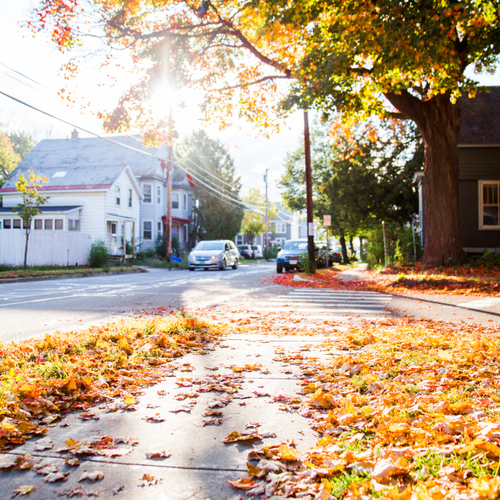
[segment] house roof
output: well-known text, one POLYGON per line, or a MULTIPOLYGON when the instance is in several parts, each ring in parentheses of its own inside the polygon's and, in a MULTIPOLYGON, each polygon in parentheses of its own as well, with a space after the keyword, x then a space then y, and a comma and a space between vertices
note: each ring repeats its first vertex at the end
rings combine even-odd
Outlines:
MULTIPOLYGON (((47 177, 48 183, 43 183, 39 191, 54 191, 104 189, 108 189, 128 165, 124 164, 73 165, 66 166, 62 164, 57 166, 48 166, 44 165, 42 160, 38 165, 34 162, 25 163, 23 160, 10 176, 0 190, 0 193, 13 192, 17 191, 15 185, 21 173, 27 178, 29 177, 28 170, 34 170, 37 175, 41 175, 47 177)), ((41 158, 43 161, 43 154, 41 158)))
MULTIPOLYGON (((72 206, 68 206, 44 206, 38 207, 43 213, 58 212, 70 212, 79 209, 84 208, 80 205, 72 206)), ((5 213, 13 213, 13 207, 0 207, 0 214, 5 213)))
POLYGON ((270 221, 283 222, 290 222, 293 218, 293 214, 287 210, 283 208, 283 207, 282 203, 278 202, 275 203, 275 204, 278 210, 278 217, 272 217, 269 219, 270 221))
MULTIPOLYGON (((104 171, 113 166, 130 166, 135 177, 156 177, 163 178, 163 171, 160 160, 156 156, 165 157, 165 150, 160 154, 159 148, 145 148, 139 136, 117 136, 106 138, 96 137, 92 138, 48 139, 40 141, 18 166, 24 171, 33 170, 38 174, 43 173, 44 169, 76 170, 74 175, 81 180, 75 179, 74 186, 97 185, 103 185, 109 184, 109 177, 113 175, 111 171, 108 177, 104 171), (84 180, 90 178, 90 183, 84 180)), ((174 169, 173 182, 177 184, 187 183, 186 174, 178 169, 174 169)), ((50 182, 54 186, 68 186, 62 177, 60 184, 50 182)), ((14 187, 15 183, 8 187, 14 187)))
POLYGON ((484 87, 483 90, 478 91, 474 98, 469 98, 466 94, 459 99, 459 105, 461 109, 462 122, 458 142, 459 145, 500 145, 500 86, 484 87))

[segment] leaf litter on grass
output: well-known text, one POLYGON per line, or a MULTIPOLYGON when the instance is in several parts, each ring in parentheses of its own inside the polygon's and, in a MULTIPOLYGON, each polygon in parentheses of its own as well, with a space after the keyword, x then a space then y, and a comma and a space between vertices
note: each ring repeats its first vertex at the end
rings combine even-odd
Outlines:
MULTIPOLYGON (((306 417, 320 437, 316 447, 301 455, 292 445, 256 448, 249 453, 248 477, 229 483, 251 497, 368 499, 377 498, 409 500, 448 499, 494 499, 500 497, 500 359, 500 332, 495 328, 486 328, 475 325, 456 325, 440 322, 385 318, 380 321, 352 327, 323 342, 334 355, 327 363, 311 356, 301 362, 301 395, 273 398, 283 411, 292 411, 306 417)), ((295 356, 280 348, 275 359, 284 364, 295 363, 295 356)))

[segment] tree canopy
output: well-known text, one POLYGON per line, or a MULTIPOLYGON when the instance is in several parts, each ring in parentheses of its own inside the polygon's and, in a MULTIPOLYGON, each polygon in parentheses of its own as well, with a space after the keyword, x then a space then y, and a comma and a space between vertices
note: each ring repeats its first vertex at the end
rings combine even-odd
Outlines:
POLYGON ((31 151, 35 144, 33 137, 29 133, 22 131, 8 133, 4 132, 0 132, 0 187, 4 183, 6 178, 26 155, 31 151))
POLYGON ((178 161, 180 165, 192 172, 195 186, 194 191, 195 204, 194 208, 195 222, 193 242, 205 239, 228 239, 233 240, 240 229, 243 216, 243 209, 239 196, 241 186, 239 178, 235 172, 233 160, 224 146, 218 141, 211 138, 203 131, 197 131, 181 143, 179 148, 180 154, 178 161))
MULTIPOLYGON (((363 0, 215 0, 196 2, 185 0, 144 0, 140 2, 121 0, 44 0, 36 11, 32 27, 36 30, 47 30, 63 50, 80 47, 88 33, 104 37, 108 48, 132 50, 135 66, 141 75, 140 81, 121 98, 115 111, 106 116, 108 127, 116 129, 137 125, 151 126, 151 96, 158 84, 185 85, 206 90, 205 110, 210 118, 218 117, 223 124, 238 117, 250 119, 263 128, 270 127, 278 111, 296 106, 318 108, 328 114, 336 109, 346 118, 376 114, 385 117, 393 113, 415 122, 423 138, 425 149, 425 262, 432 266, 462 258, 461 239, 458 215, 458 164, 457 141, 461 116, 455 100, 464 92, 474 95, 477 82, 465 76, 466 69, 472 67, 477 71, 495 71, 500 49, 500 5, 498 0, 410 0, 380 0, 376 2, 363 0), (281 79, 292 82, 290 86, 279 84, 281 79)), ((67 66, 70 72, 75 72, 79 64, 73 61, 67 66)))
MULTIPOLYGON (((363 236, 370 229, 383 221, 403 223, 409 222, 418 209, 418 201, 414 181, 414 173, 422 167, 423 155, 422 142, 414 127, 391 121, 384 123, 362 122, 349 128, 336 126, 329 130, 329 125, 317 124, 313 129, 312 138, 311 163, 313 182, 313 195, 315 216, 331 215, 333 234, 339 238, 345 252, 345 237, 363 236)), ((302 145, 287 155, 284 174, 280 182, 283 189, 283 201, 290 210, 301 210, 305 204, 304 167, 304 150, 302 145)))
MULTIPOLYGON (((241 231, 243 233, 252 241, 255 236, 263 233, 266 231, 265 208, 266 202, 265 195, 258 189, 253 188, 249 190, 248 195, 243 198, 244 203, 246 203, 248 207, 245 211, 242 224, 241 231), (252 211, 252 207, 260 207, 260 210, 256 211, 252 211)), ((272 202, 268 202, 268 217, 271 218, 279 216, 278 215, 276 204, 272 202)))

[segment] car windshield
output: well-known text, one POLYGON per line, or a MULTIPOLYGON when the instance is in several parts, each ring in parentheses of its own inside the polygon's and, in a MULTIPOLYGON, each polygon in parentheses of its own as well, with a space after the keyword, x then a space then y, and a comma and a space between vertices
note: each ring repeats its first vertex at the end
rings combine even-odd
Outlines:
POLYGON ((297 251, 302 252, 306 251, 308 246, 308 242, 306 241, 287 241, 283 247, 283 250, 293 251, 297 251))
POLYGON ((209 251, 216 250, 223 250, 224 248, 224 244, 223 242, 215 241, 203 241, 198 243, 194 249, 195 250, 209 251))

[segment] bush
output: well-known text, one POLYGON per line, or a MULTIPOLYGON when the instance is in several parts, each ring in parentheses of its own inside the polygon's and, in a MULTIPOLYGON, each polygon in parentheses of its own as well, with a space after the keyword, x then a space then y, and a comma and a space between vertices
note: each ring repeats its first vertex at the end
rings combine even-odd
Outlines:
POLYGON ((479 261, 487 267, 487 268, 491 268, 495 267, 500 266, 500 254, 491 251, 487 251, 480 257, 479 261))
POLYGON ((268 248, 268 258, 273 259, 275 259, 276 258, 278 253, 281 249, 281 247, 277 246, 273 246, 268 248))
POLYGON ((98 240, 92 244, 89 257, 89 263, 92 268, 106 268, 109 264, 109 260, 110 256, 109 251, 105 244, 103 240, 98 240))
MULTIPOLYGON (((417 260, 421 258, 422 252, 419 235, 415 232, 415 244, 413 241, 412 226, 408 225, 403 226, 396 223, 386 223, 386 233, 388 260, 388 266, 396 263, 403 264, 407 264, 415 262, 415 248, 417 255, 417 260)), ((385 259, 383 235, 383 229, 381 226, 372 230, 368 236, 368 242, 366 250, 366 260, 371 268, 382 267, 385 265, 385 259)))
MULTIPOLYGON (((163 234, 158 236, 156 242, 155 246, 156 250, 156 255, 161 258, 164 258, 166 254, 166 238, 165 234, 163 234)), ((178 236, 173 236, 171 243, 171 254, 176 257, 181 257, 180 243, 178 236)))

